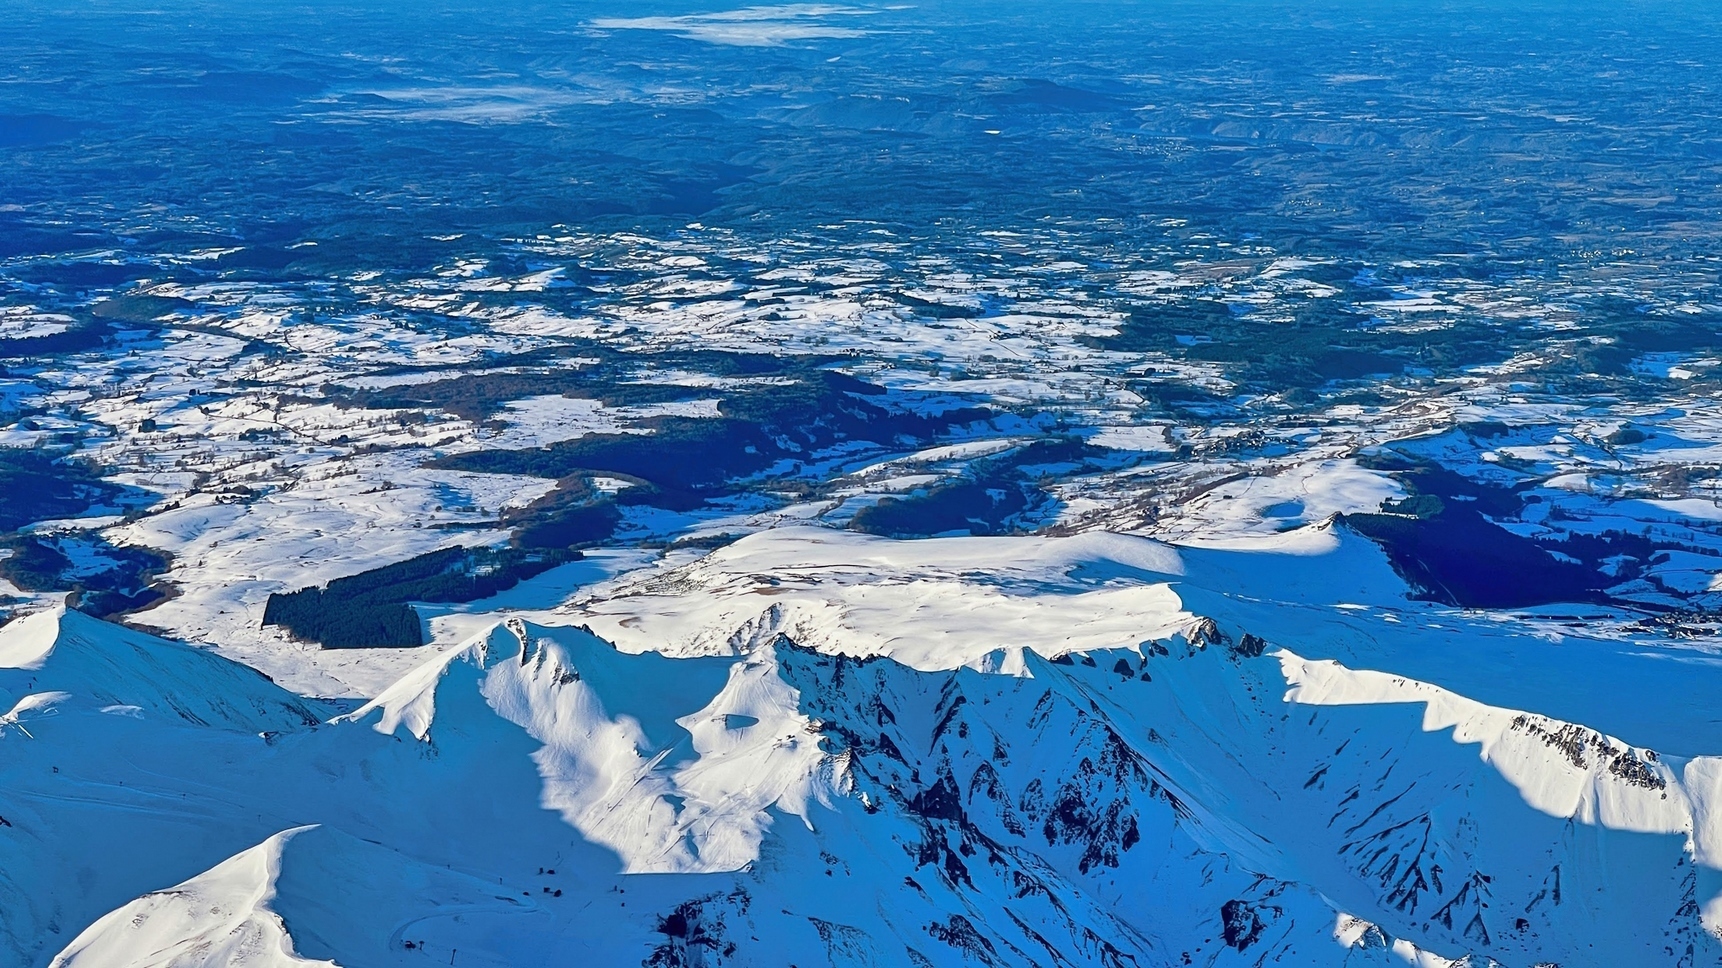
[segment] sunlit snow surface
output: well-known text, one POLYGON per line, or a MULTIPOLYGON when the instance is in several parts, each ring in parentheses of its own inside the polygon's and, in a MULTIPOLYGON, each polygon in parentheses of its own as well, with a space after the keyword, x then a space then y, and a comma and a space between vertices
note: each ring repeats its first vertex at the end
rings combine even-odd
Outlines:
POLYGON ((1328 530, 1255 552, 1178 549, 1127 536, 886 540, 787 529, 746 539, 711 557, 527 624, 512 618, 405 676, 366 706, 318 725, 292 695, 201 650, 135 637, 73 613, 39 612, 0 631, 4 689, 21 699, 5 718, 6 936, 15 951, 68 964, 408 964, 426 954, 478 964, 613 963, 689 957, 708 942, 734 963, 850 963, 850 947, 888 963, 959 962, 976 948, 995 964, 1154 962, 1189 951, 1211 964, 1337 964, 1394 953, 1434 960, 1469 951, 1583 963, 1659 963, 1673 947, 1710 960, 1717 950, 1697 912, 1717 896, 1717 763, 1680 747, 1715 748, 1713 730, 1695 733, 1722 669, 1691 665, 1653 700, 1634 694, 1633 679, 1667 660, 1602 640, 1506 637, 1485 618, 1441 614, 1444 631, 1524 652, 1517 681, 1454 645, 1440 686, 1401 674, 1429 665, 1438 634, 1382 634, 1381 616, 1428 623, 1367 542, 1328 530), (1551 653, 1578 650, 1618 688, 1601 695, 1563 680, 1551 653), (1658 751, 1528 710, 1550 709, 1658 741, 1658 751), (176 697, 195 691, 224 697, 218 708, 180 708, 176 697))
POLYGON ((1722 963, 1722 667, 1722 246, 1717 11, 1701 4, 999 3, 757 5, 0 0, 0 668, 0 966, 616 966, 1707 965, 1722 963), (268 601, 443 550, 564 554, 476 600, 412 603, 424 646, 328 650, 264 621, 268 601))

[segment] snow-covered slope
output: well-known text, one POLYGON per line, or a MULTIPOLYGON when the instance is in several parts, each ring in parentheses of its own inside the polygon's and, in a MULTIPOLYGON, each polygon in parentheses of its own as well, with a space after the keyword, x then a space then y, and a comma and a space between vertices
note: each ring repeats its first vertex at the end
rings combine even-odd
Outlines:
POLYGON ((419 950, 403 946, 407 929, 424 938, 448 929, 444 922, 467 920, 501 927, 532 910, 532 905, 504 895, 487 882, 420 863, 373 843, 358 840, 327 827, 307 826, 286 830, 171 888, 147 894, 101 918, 82 933, 53 962, 55 968, 126 966, 136 968, 324 968, 338 964, 325 955, 338 951, 341 964, 361 964, 391 959, 391 952, 419 950), (378 924, 399 925, 394 932, 378 932, 378 924))
POLYGON ((98 704, 117 714, 158 716, 188 724, 254 731, 277 730, 314 724, 322 718, 317 706, 273 684, 262 674, 209 652, 100 621, 58 606, 31 614, 0 628, 0 704, 39 705, 41 696, 62 692, 80 702, 98 704))
POLYGON ((1374 549, 1329 525, 1278 536, 1248 548, 1178 548, 1124 536, 899 542, 803 528, 753 536, 682 568, 621 582, 568 608, 562 626, 508 619, 410 674, 362 708, 320 724, 165 714, 158 701, 197 680, 264 713, 272 685, 243 670, 205 671, 220 658, 67 615, 30 618, 0 633, 10 676, 64 669, 0 728, 0 943, 19 964, 110 965, 1090 965, 1426 964, 1703 965, 1722 957, 1722 771, 1708 717, 1686 701, 1720 685, 1715 665, 1625 639, 1511 637, 1546 677, 1583 649, 1566 678, 1660 661, 1671 672, 1667 708, 1623 720, 1654 732, 1688 722, 1685 748, 1653 752, 1634 732, 1558 718, 1552 708, 1586 709, 1585 687, 1496 680, 1491 666, 1420 680, 1434 647, 1465 660, 1508 638, 1500 620, 1414 606, 1374 549), (163 661, 75 665, 80 652, 128 657, 140 646, 163 661))
POLYGON ((168 890, 148 894, 104 916, 84 932, 53 961, 56 968, 95 965, 126 965, 142 968, 180 966, 244 966, 248 968, 329 968, 333 963, 299 958, 279 916, 272 908, 285 845, 299 831, 288 831, 273 837, 168 890))

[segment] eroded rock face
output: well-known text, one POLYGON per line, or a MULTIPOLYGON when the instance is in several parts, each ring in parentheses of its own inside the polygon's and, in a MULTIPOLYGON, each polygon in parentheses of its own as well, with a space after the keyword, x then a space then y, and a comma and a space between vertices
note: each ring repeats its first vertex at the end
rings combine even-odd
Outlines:
MULTIPOLYGON (((1536 955, 1615 903, 1559 894, 1560 862, 1585 868, 1591 895, 1614 892, 1616 881, 1563 841, 1571 824, 1530 807, 1476 755, 1431 734, 1407 744, 1402 733, 1379 733, 1383 712, 1287 704, 1281 655, 1262 637, 1203 619, 1172 641, 1066 660, 1030 660, 1028 677, 916 672, 887 661, 827 656, 777 642, 778 661, 832 750, 841 752, 859 791, 902 809, 923 831, 911 849, 922 874, 970 890, 983 864, 1003 871, 1005 857, 1034 857, 1042 876, 1011 872, 1017 894, 1075 889, 1097 899, 1134 930, 1153 938, 1173 924, 1196 925, 1234 951, 1255 957, 1314 956, 1307 930, 1332 911, 1310 891, 1379 920, 1357 942, 1398 937, 1439 950, 1508 958, 1536 955), (1181 911, 1185 898, 1213 898, 1206 911, 1181 911)), ((1674 779, 1654 754, 1569 724, 1519 716, 1497 718, 1502 731, 1534 737, 1544 754, 1537 770, 1578 771, 1618 797, 1659 798, 1674 779)), ((1634 901, 1647 909, 1636 945, 1685 950, 1697 926, 1686 877, 1652 875, 1634 901)), ((1672 829, 1653 844, 1605 826, 1589 828, 1603 854, 1640 860, 1648 848, 1676 872, 1689 863, 1685 838, 1672 829)))

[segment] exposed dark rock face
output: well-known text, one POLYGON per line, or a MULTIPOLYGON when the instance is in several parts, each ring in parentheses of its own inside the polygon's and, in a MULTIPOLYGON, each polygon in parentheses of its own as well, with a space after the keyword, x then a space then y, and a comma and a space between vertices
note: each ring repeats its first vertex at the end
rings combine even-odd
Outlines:
POLYGON ((737 951, 737 944, 728 938, 726 921, 745 918, 751 900, 744 891, 736 890, 727 893, 711 895, 682 903, 658 920, 657 932, 664 939, 641 964, 646 968, 720 968, 731 963, 737 951))
MULTIPOLYGON (((1434 737, 1415 755, 1358 723, 1357 707, 1288 707, 1275 645, 1262 636, 1199 618, 1180 635, 1132 648, 1030 661, 1030 677, 987 675, 967 669, 923 674, 887 660, 840 658, 777 642, 784 677, 800 691, 803 713, 819 722, 829 748, 846 750, 849 775, 871 804, 894 803, 919 827, 904 843, 917 884, 984 894, 996 883, 1013 902, 1090 895, 1128 921, 1131 905, 1152 905, 1183 925, 1210 924, 1214 938, 1251 964, 1298 958, 1291 898, 1306 889, 1271 877, 1274 847, 1226 831, 1232 818, 1214 818, 1211 782, 1255 789, 1260 802, 1280 804, 1247 822, 1271 838, 1276 824, 1307 817, 1297 836, 1319 841, 1335 871, 1341 903, 1376 912, 1353 945, 1387 947, 1396 935, 1449 952, 1534 954, 1534 940, 1565 919, 1562 871, 1555 865, 1540 892, 1501 886, 1479 858, 1477 805, 1455 793, 1477 780, 1476 754, 1434 737), (1182 892, 1215 890, 1228 886, 1206 911, 1174 909, 1182 892), (1206 857, 1199 888, 1173 869, 1173 856, 1206 857), (1209 737, 1192 737, 1216 721, 1226 723, 1209 737)), ((1536 737, 1567 762, 1649 791, 1668 786, 1654 752, 1634 750, 1591 730, 1526 715, 1509 727, 1536 737)), ((1692 921, 1670 900, 1669 951, 1686 951, 1692 921)), ((931 934, 985 963, 959 924, 941 922, 931 934)), ((1024 928, 1008 945, 1036 945, 1048 932, 1024 928)), ((971 926, 999 945, 998 916, 971 926)))
POLYGON ((1221 909, 1222 930, 1225 943, 1241 952, 1245 950, 1258 941, 1262 933, 1263 925, 1255 910, 1245 901, 1235 899, 1226 902, 1221 909))
POLYGON ((1615 746, 1600 734, 1575 724, 1560 724, 1551 730, 1530 716, 1520 714, 1512 723, 1512 729, 1526 731, 1560 752, 1577 767, 1584 769, 1590 766, 1589 755, 1594 752, 1610 773, 1636 786, 1658 790, 1666 788, 1666 781, 1650 767, 1657 759, 1653 751, 1645 751, 1642 759, 1631 750, 1615 746))

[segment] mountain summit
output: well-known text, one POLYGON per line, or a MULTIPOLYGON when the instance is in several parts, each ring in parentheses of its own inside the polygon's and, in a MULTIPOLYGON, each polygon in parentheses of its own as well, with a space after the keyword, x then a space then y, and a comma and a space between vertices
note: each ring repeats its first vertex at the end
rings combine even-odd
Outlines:
MULTIPOLYGON (((67 613, 41 612, 0 632, 9 688, 40 679, 5 720, 6 944, 23 964, 211 965, 409 965, 426 956, 472 964, 645 962, 652 965, 795 964, 1354 964, 1368 958, 1633 963, 1714 957, 1704 915, 1716 890, 1718 766, 1711 757, 1664 754, 1537 710, 1548 688, 1526 683, 1519 708, 1396 672, 1418 664, 1431 639, 1396 631, 1426 621, 1404 597, 1341 609, 1309 604, 1307 575, 1359 551, 1341 534, 1259 550, 1177 549, 1121 537, 894 541, 788 530, 746 540, 695 564, 572 605, 565 625, 507 619, 405 676, 367 705, 322 722, 260 677, 210 653, 67 613), (1294 653, 1291 643, 1358 638, 1349 662, 1294 653), (627 631, 612 645, 576 615, 627 631), (208 704, 187 709, 168 700, 192 688, 208 704)), ((1576 638, 1551 651, 1609 646, 1576 638)))

